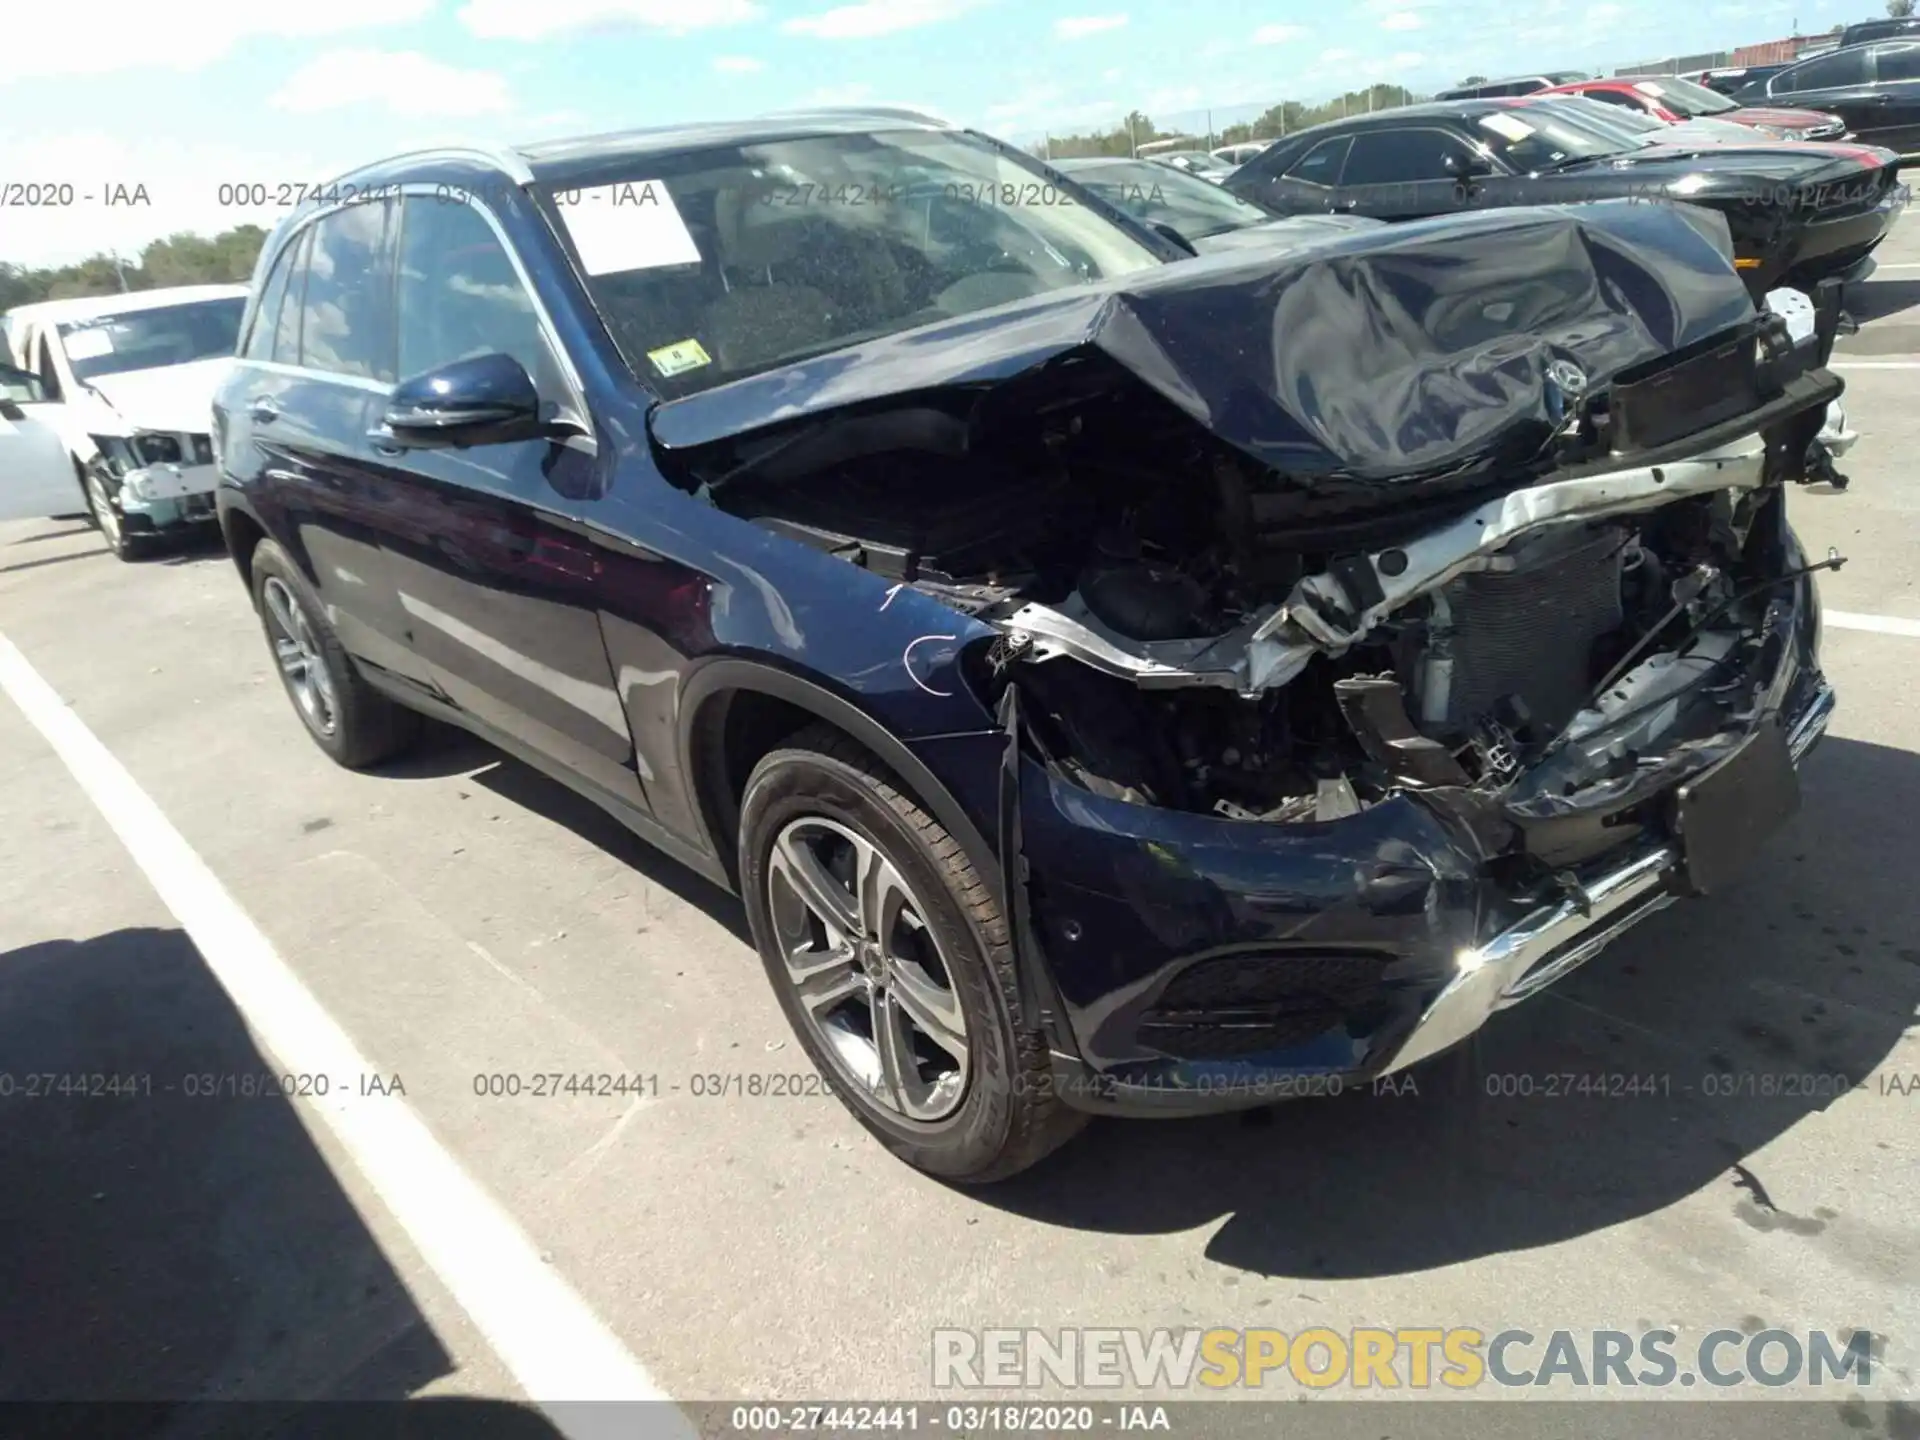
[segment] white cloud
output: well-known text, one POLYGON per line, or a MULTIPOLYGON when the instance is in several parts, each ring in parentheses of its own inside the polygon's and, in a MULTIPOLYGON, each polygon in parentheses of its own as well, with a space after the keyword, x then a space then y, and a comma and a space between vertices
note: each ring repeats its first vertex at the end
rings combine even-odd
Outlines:
POLYGON ((458 13, 461 23, 475 36, 488 39, 538 40, 579 31, 643 28, 680 33, 737 25, 758 18, 763 12, 756 0, 538 0, 469 0, 458 13))
POLYGON ((1309 33, 1307 27, 1289 24, 1269 24, 1256 29, 1251 38, 1253 44, 1264 45, 1285 43, 1301 38, 1309 33))
POLYGON ((1123 71, 1118 67, 1112 67, 1103 71, 1101 77, 1106 82, 1116 82, 1122 78, 1123 71))
MULTIPOLYGON (((811 15, 798 17, 782 22, 782 30, 791 33, 812 35, 824 39, 859 39, 894 33, 951 20, 972 8, 976 0, 856 0, 856 2, 811 15)), ((504 4, 519 0, 503 0, 504 4)))
POLYGON ((1053 29, 1056 37, 1062 40, 1075 40, 1127 26, 1129 18, 1125 13, 1104 15, 1067 17, 1056 20, 1053 29))
POLYGON ((1391 31, 1406 31, 1421 28, 1424 23, 1418 13, 1412 10, 1401 10, 1386 14, 1379 23, 1381 29, 1391 31))
POLYGON ((723 55, 715 57, 712 63, 715 71, 725 74, 747 74, 763 71, 766 67, 765 62, 755 57, 740 55, 723 55))
POLYGON ((411 24, 429 13, 436 0, 331 0, 318 4, 271 5, 252 0, 197 0, 190 15, 183 16, 175 7, 138 0, 100 0, 85 5, 23 4, 11 6, 5 24, 6 58, 0 69, 0 86, 18 79, 98 75, 138 69, 198 70, 230 53, 242 41, 259 38, 315 39, 359 30, 411 24))
POLYGON ((320 55, 295 72, 269 100, 273 107, 299 113, 382 107, 397 115, 463 117, 504 112, 514 107, 505 78, 494 72, 456 68, 417 52, 341 50, 320 55))
POLYGON ((1357 57, 1354 51, 1342 48, 1333 48, 1322 51, 1317 62, 1322 65, 1334 65, 1352 61, 1357 57))

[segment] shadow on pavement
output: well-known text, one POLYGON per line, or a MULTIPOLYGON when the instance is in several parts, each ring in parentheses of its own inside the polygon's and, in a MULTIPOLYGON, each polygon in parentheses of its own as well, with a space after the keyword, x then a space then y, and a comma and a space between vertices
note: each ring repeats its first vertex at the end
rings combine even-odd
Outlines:
MULTIPOLYGON (((180 931, 130 928, 87 940, 34 944, 0 956, 0 1230, 13 1240, 0 1249, 0 1403, 4 1433, 207 1435, 328 1432, 342 1410, 289 1411, 259 1402, 403 1401, 454 1366, 275 1080, 280 1069, 256 1049, 237 1010, 180 931), (28 1406, 18 1402, 136 1402, 114 1407, 28 1406)), ((395 1414, 416 1409, 476 1421, 492 1411, 514 1412, 497 1432, 475 1422, 460 1434, 555 1435, 540 1415, 517 1406, 439 1400, 364 1410, 353 1434, 418 1433, 395 1414)))
POLYGON ((378 768, 381 777, 396 779, 443 779, 462 775, 472 787, 552 821, 625 863, 649 881, 710 916, 751 947, 752 943, 742 903, 734 896, 636 836, 608 812, 561 783, 456 726, 429 719, 418 744, 404 756, 378 768))
MULTIPOLYGON (((1844 1176, 1820 1194, 1769 1192, 1764 1164, 1746 1158, 1858 1088, 1913 1022, 1920 997, 1920 897, 1909 850, 1895 843, 1888 818, 1920 813, 1920 756, 1836 737, 1807 759, 1803 808, 1736 891, 1661 912, 1543 996, 1497 1016, 1474 1042, 1407 1072, 1409 1085, 1198 1122, 1101 1121, 1051 1160, 1012 1181, 973 1192, 981 1201, 1060 1226, 1125 1233, 1172 1233, 1228 1217, 1206 1246, 1210 1260, 1270 1276, 1353 1277, 1403 1273, 1556 1243, 1648 1214, 1708 1189, 1744 1224, 1842 1248, 1869 1242, 1827 1231, 1847 1202, 1844 1176)), ((1871 1260, 1894 1283, 1920 1284, 1920 1257, 1879 1243, 1871 1260)), ((1891 1103, 1867 1094, 1850 1105, 1891 1103)))

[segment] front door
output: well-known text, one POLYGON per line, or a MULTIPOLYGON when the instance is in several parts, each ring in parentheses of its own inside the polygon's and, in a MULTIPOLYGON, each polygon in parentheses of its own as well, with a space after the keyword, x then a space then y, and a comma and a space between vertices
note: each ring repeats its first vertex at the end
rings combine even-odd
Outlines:
POLYGON ((0 520, 33 519, 84 512, 85 504, 69 452, 58 431, 41 416, 46 408, 43 386, 36 375, 7 365, 0 365, 0 520))
MULTIPOLYGON (((447 449, 387 450, 378 457, 383 486, 393 499, 383 542, 413 645, 446 698, 494 733, 631 806, 645 807, 630 731, 602 636, 595 586, 600 564, 578 512, 597 488, 598 460, 592 440, 576 436, 447 449)), ((404 195, 397 251, 397 373, 406 378, 473 355, 502 352, 522 362, 552 412, 584 421, 588 412, 540 319, 530 292, 496 224, 476 205, 429 194, 404 195)))
POLYGON ((1334 209, 1390 221, 1434 216, 1466 209, 1473 205, 1483 180, 1472 172, 1476 157, 1467 143, 1453 133, 1436 127, 1411 126, 1365 130, 1355 135, 1340 181, 1334 209))

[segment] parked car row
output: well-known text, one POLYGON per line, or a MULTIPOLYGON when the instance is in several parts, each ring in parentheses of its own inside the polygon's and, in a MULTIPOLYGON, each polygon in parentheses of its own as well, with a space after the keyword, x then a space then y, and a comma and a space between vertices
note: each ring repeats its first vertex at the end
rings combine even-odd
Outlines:
POLYGON ((1787 316, 1755 301, 1753 269, 1795 274, 1875 243, 1892 215, 1879 151, 1779 145, 1724 165, 1706 148, 1658 157, 1561 117, 1593 102, 1476 100, 1317 127, 1253 157, 1224 187, 1151 161, 1044 163, 988 137, 896 111, 829 112, 380 161, 284 216, 262 249, 209 419, 218 522, 294 711, 323 753, 356 768, 400 755, 427 715, 471 730, 571 786, 676 860, 741 895, 768 980, 805 1052, 858 1120, 900 1158, 949 1181, 989 1182, 1035 1163, 1097 1113, 1198 1114, 1351 1087, 1425 1060, 1565 974, 1674 897, 1718 893, 1797 804, 1797 767, 1831 715, 1811 571, 1784 509, 1843 385, 1826 367, 1839 293, 1826 283, 1787 316), (1622 164, 1708 206, 1736 180, 1845 190, 1784 249, 1741 231, 1728 208, 1571 199, 1552 178, 1622 164), (1400 224, 1381 187, 1467 192, 1400 224))

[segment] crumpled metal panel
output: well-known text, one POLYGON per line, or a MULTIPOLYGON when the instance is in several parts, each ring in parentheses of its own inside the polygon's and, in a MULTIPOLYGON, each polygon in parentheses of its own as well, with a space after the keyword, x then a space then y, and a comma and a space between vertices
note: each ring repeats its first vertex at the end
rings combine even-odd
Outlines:
MULTIPOLYGON (((847 347, 658 406, 652 416, 653 438, 665 450, 681 450, 847 407, 956 388, 990 393, 1048 369, 1091 360, 1109 362, 1256 460, 1293 476, 1401 480, 1496 466, 1535 454, 1562 418, 1567 397, 1547 376, 1551 361, 1571 361, 1594 388, 1618 372, 1736 326, 1754 313, 1744 285, 1730 265, 1724 220, 1685 205, 1620 201, 1578 206, 1505 209, 1362 232, 1277 256, 1251 251, 1215 255, 1047 294, 847 347)), ((1044 401, 1048 386, 1019 386, 1019 392, 1044 401)))

